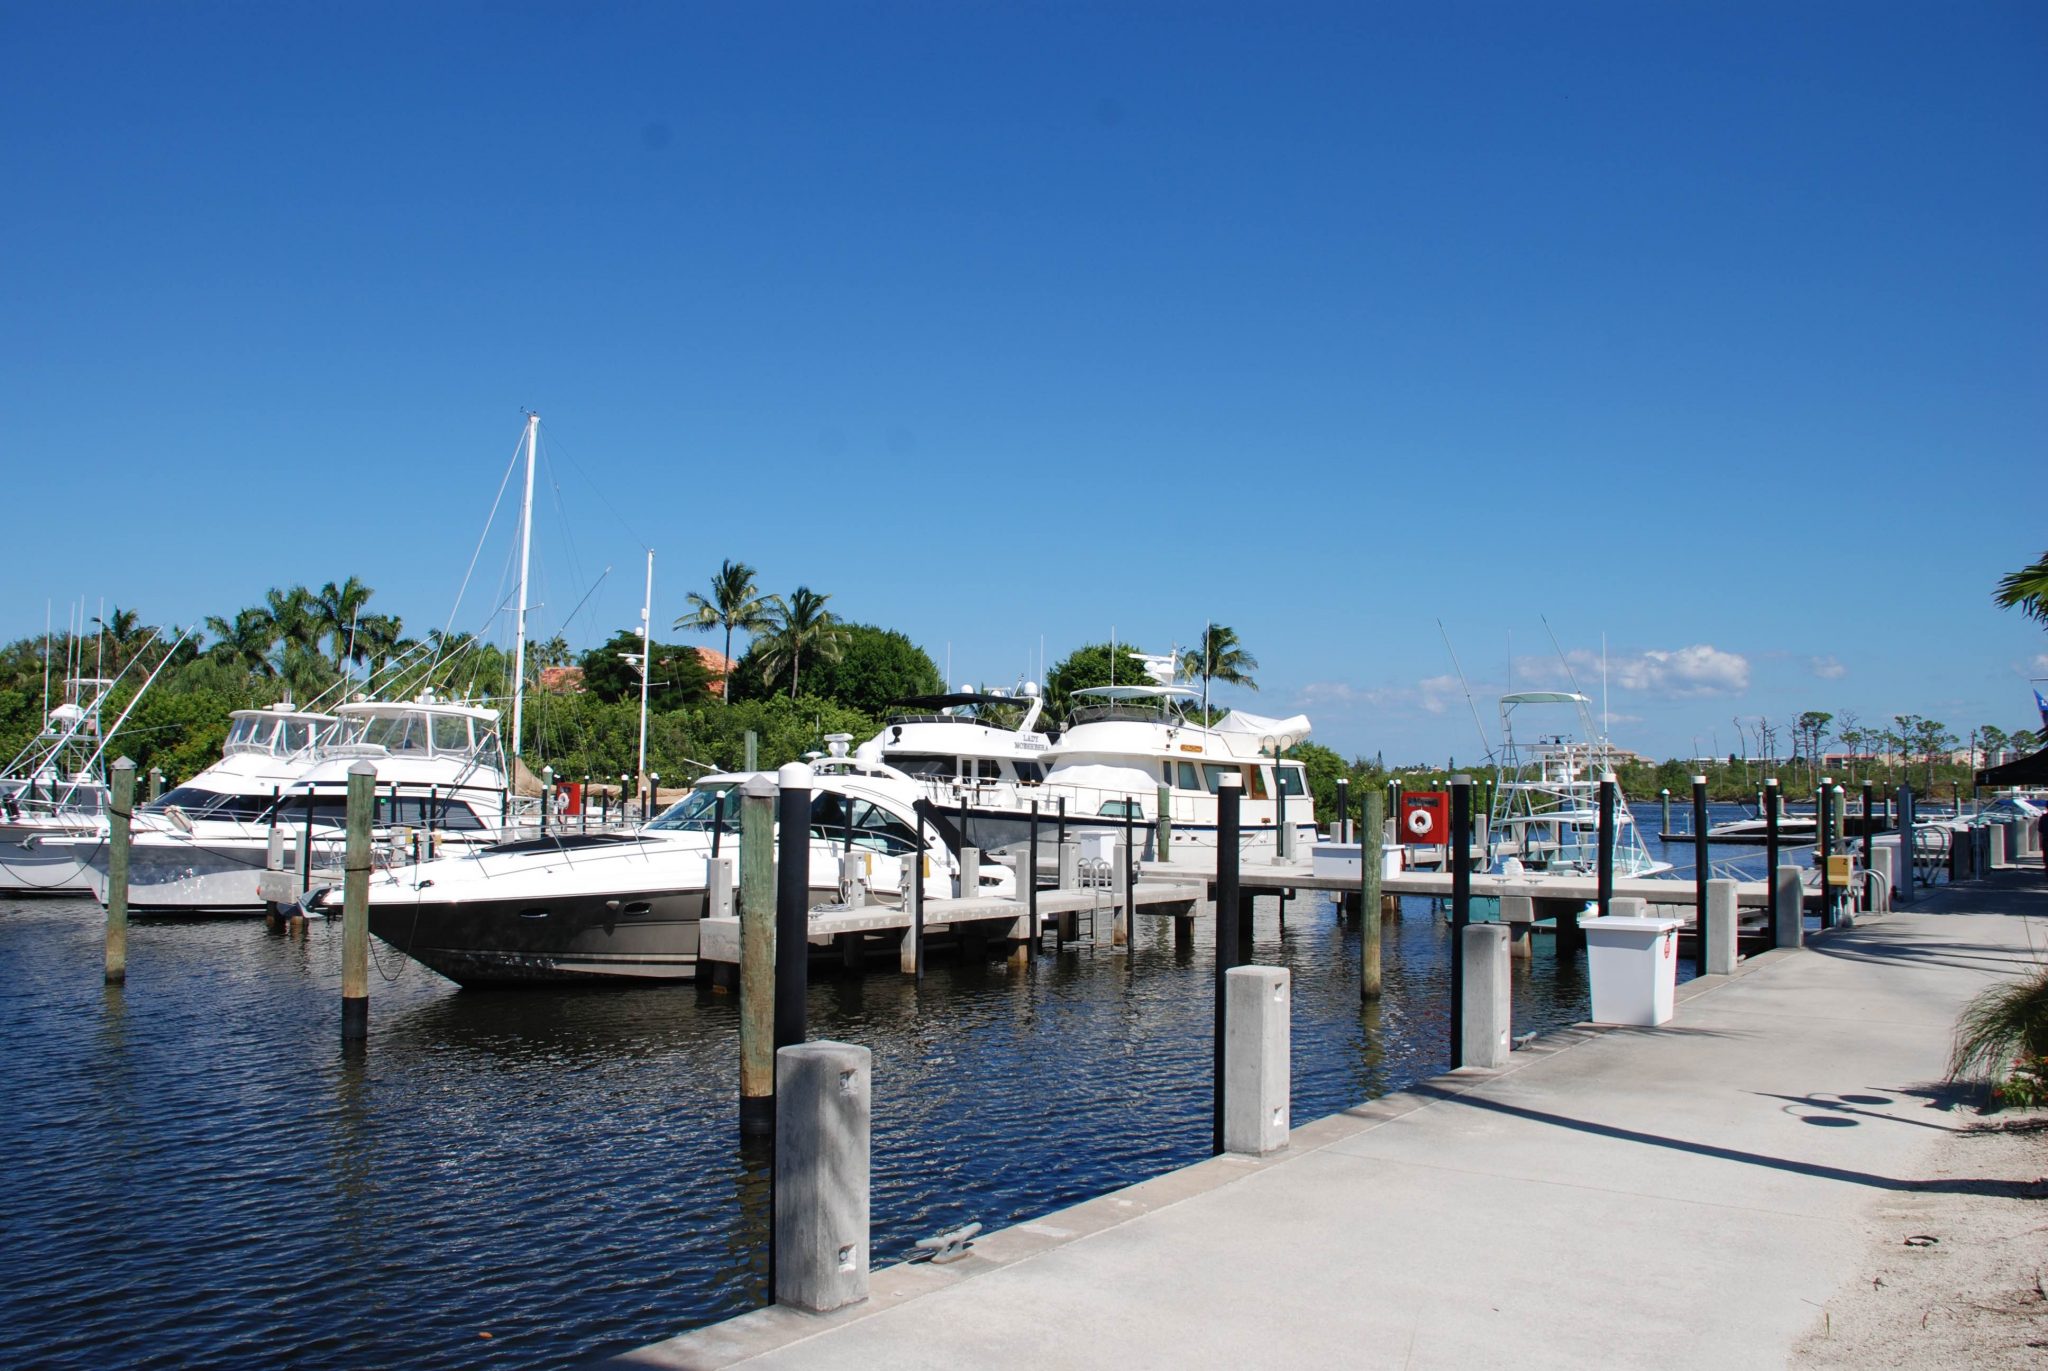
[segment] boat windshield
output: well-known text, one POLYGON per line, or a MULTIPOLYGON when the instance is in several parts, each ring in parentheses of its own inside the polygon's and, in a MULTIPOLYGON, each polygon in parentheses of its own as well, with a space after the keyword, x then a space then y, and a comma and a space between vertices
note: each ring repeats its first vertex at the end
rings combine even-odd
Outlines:
POLYGON ((736 785, 731 782, 692 790, 689 794, 651 821, 646 827, 654 830, 677 831, 709 831, 715 824, 730 832, 736 832, 738 827, 740 795, 736 785))

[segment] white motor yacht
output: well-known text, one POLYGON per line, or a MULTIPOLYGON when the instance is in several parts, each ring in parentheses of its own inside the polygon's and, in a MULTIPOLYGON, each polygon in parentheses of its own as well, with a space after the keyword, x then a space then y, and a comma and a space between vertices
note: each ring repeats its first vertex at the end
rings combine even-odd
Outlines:
MULTIPOLYGON (((1032 744, 1019 727, 1013 757, 993 751, 997 739, 981 740, 990 753, 968 781, 969 749, 958 748, 958 769, 949 794, 932 794, 935 803, 965 813, 966 839, 985 850, 1015 850, 1027 842, 1035 820, 1043 843, 1062 831, 1070 840, 1093 834, 1122 835, 1128 826, 1144 857, 1152 857, 1162 787, 1176 845, 1214 849, 1216 829, 1216 793, 1225 774, 1239 777, 1241 851, 1249 856, 1273 856, 1282 824, 1293 832, 1297 852, 1316 841, 1316 821, 1302 763, 1284 758, 1285 750, 1308 738, 1311 723, 1301 714, 1279 720, 1232 710, 1211 726, 1187 718, 1186 709, 1201 696, 1189 688, 1153 684, 1097 687, 1077 691, 1066 729, 1042 749, 1032 744), (1015 781, 979 768, 1015 767, 1015 781)), ((909 735, 881 750, 881 757, 908 770, 918 759, 900 755, 909 735)))
MULTIPOLYGON (((309 871, 340 863, 349 768, 361 760, 377 767, 375 823, 381 842, 409 829, 432 833, 435 844, 478 845, 498 840, 506 806, 504 763, 497 742, 497 710, 466 703, 438 701, 429 691, 411 702, 350 702, 325 715, 286 711, 239 711, 223 762, 138 811, 130 852, 129 910, 138 915, 228 915, 266 912, 258 878, 269 863, 274 829, 310 851, 309 871)), ((93 892, 104 904, 108 861, 103 849, 89 861, 93 892)))
MULTIPOLYGON (((679 802, 636 832, 569 833, 524 838, 455 857, 374 872, 368 889, 370 932, 395 949, 468 988, 580 982, 642 985, 694 977, 712 857, 728 858, 738 870, 741 772, 706 776, 679 802)), ((919 782, 885 765, 843 756, 817 759, 811 766, 810 902, 813 906, 841 900, 842 856, 860 854, 860 885, 870 898, 899 901, 921 866, 928 896, 953 896, 960 881, 956 834, 922 796, 919 782)), ((979 893, 1013 895, 1015 877, 1002 866, 984 865, 975 881, 979 893)), ((310 914, 339 915, 341 890, 313 890, 304 904, 310 914)))

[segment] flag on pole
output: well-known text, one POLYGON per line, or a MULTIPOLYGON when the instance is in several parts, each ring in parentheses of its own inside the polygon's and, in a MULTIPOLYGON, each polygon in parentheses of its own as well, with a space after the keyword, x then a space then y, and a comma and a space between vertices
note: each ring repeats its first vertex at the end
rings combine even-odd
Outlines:
POLYGON ((2044 731, 2048 731, 2048 698, 2044 698, 2042 691, 2037 687, 2034 691, 2038 708, 2041 716, 2044 731))

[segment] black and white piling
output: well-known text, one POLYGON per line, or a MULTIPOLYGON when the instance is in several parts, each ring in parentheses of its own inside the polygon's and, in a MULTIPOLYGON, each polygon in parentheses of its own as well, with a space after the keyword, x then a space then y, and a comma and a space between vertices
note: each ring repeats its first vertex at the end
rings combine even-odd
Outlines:
POLYGON ((347 778, 343 872, 343 914, 341 1036, 345 1042, 366 1039, 368 1028, 368 936, 367 919, 368 886, 371 863, 371 833, 375 794, 375 766, 366 759, 350 765, 347 778))
POLYGON ((780 768, 775 957, 774 1042, 777 1050, 802 1042, 807 1032, 806 1008, 808 947, 811 772, 800 763, 790 763, 780 768))
POLYGON ((1464 1013, 1465 995, 1464 934, 1471 921, 1472 779, 1461 772, 1450 779, 1451 803, 1452 922, 1450 1058, 1454 1066, 1464 1062, 1464 1013))
POLYGON ((1226 1060, 1229 971, 1239 964, 1239 917, 1240 805, 1239 780, 1235 774, 1223 775, 1217 793, 1217 842, 1215 890, 1216 942, 1214 981, 1214 1037, 1212 1150, 1219 1154, 1225 1150, 1226 1060))
POLYGON ((1707 783, 1704 775, 1695 775, 1692 780, 1695 875, 1696 945, 1695 974, 1706 974, 1708 957, 1707 950, 1707 883, 1711 874, 1710 870, 1707 804, 1707 783))

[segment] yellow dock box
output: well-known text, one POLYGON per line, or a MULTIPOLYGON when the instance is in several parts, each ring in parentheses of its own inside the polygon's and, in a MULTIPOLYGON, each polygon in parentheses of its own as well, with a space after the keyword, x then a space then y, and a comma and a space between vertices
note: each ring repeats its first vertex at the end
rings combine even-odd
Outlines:
POLYGON ((1835 887, 1847 887, 1853 879, 1854 875, 1853 857, 1848 854, 1834 854, 1827 858, 1828 867, 1827 874, 1829 885, 1835 887))

